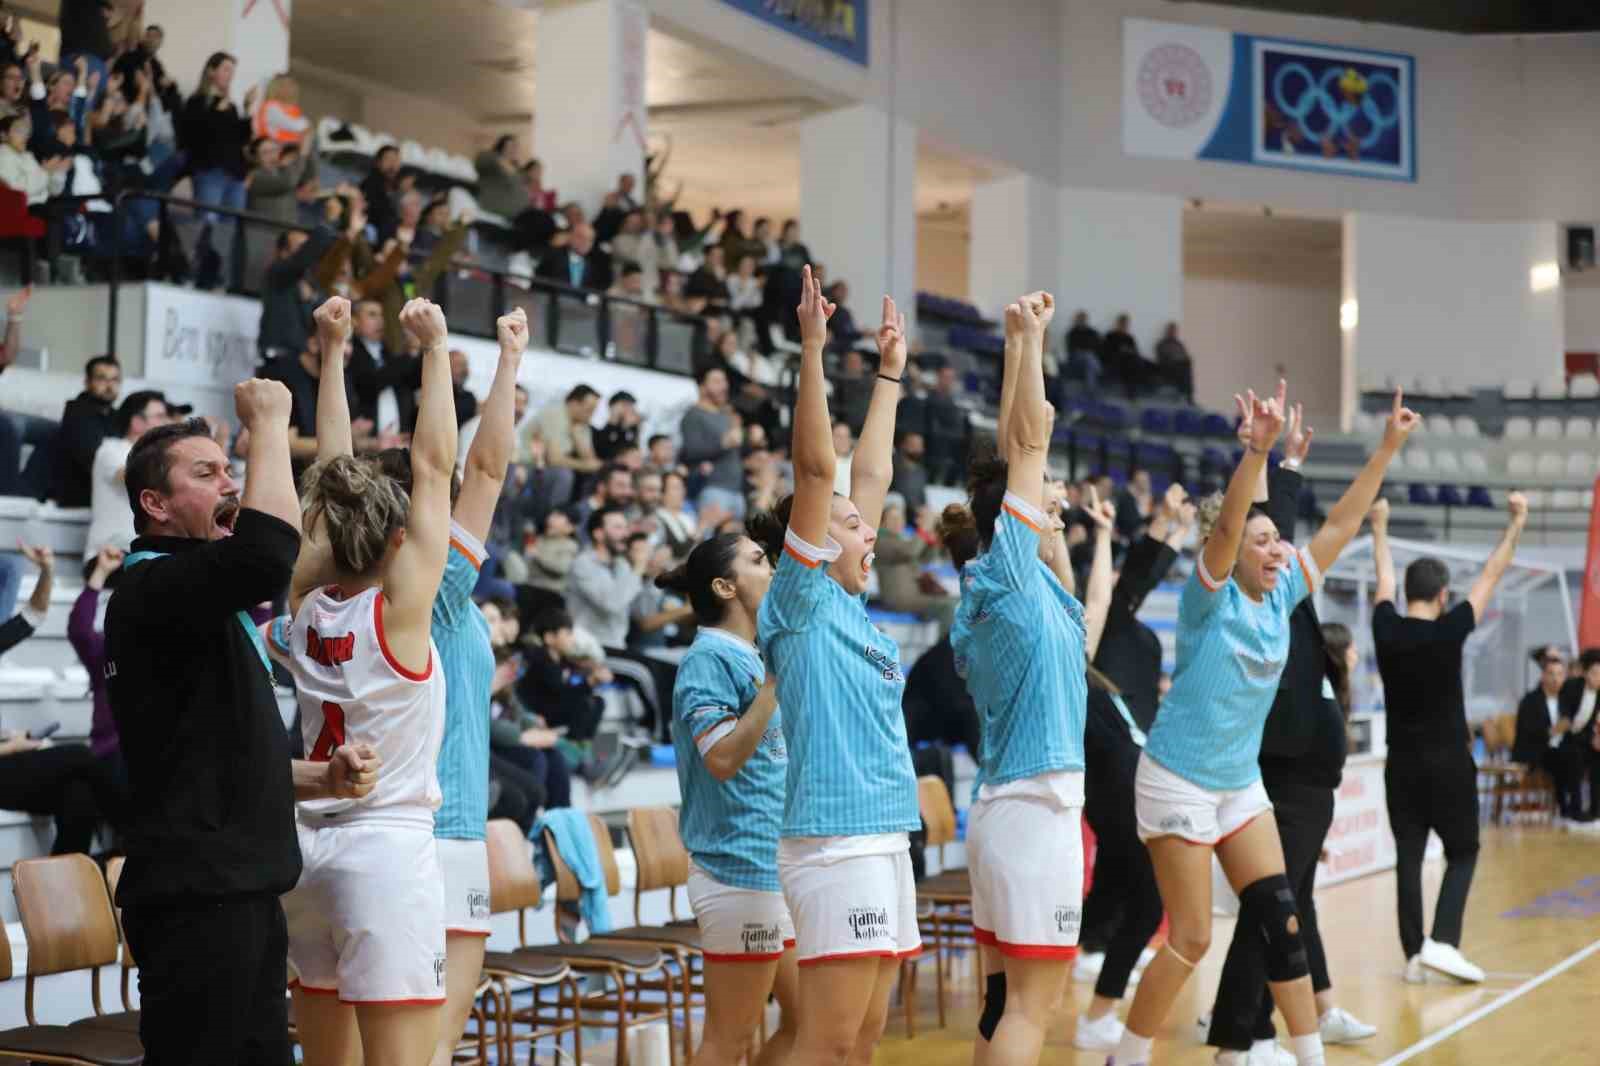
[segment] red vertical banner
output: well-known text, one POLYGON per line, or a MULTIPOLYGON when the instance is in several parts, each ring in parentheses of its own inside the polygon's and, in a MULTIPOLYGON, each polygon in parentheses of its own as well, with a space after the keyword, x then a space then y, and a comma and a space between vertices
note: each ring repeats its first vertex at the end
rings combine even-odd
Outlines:
POLYGON ((1596 478, 1580 602, 1579 625, 1579 639, 1580 649, 1600 646, 1600 478, 1596 478))

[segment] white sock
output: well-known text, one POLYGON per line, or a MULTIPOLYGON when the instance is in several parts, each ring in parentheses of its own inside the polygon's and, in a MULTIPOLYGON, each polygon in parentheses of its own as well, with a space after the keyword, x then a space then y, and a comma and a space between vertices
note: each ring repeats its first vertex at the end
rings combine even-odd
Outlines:
POLYGON ((1320 1033, 1312 1033, 1301 1036, 1291 1036, 1290 1041, 1291 1049, 1296 1057, 1298 1066, 1325 1066, 1324 1050, 1320 1033))
POLYGON ((1147 1066, 1150 1056, 1154 1038, 1138 1036, 1130 1030, 1125 1029, 1111 1061, 1112 1066, 1147 1066))

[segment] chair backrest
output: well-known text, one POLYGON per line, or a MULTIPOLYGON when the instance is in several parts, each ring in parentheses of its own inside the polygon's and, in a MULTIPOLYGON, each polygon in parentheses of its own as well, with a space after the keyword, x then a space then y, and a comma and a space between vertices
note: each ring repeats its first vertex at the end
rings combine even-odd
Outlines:
POLYGON ((124 856, 117 856, 107 860, 105 875, 109 895, 113 903, 113 910, 119 935, 123 939, 122 964, 125 969, 137 967, 121 925, 121 909, 115 905, 116 892, 125 863, 124 856))
POLYGON ((116 963, 118 946, 117 925, 104 879, 95 863, 86 855, 72 854, 20 861, 13 867, 13 888, 28 945, 28 975, 41 976, 116 963))
POLYGON ((631 808, 628 812, 628 834, 636 864, 636 881, 634 897, 635 924, 642 924, 640 901, 644 892, 660 889, 668 890, 669 912, 676 921, 676 890, 687 883, 689 856, 678 830, 678 812, 669 806, 631 808))
MULTIPOLYGON (((588 817, 604 879, 606 896, 615 896, 620 890, 620 877, 608 827, 592 812, 588 817)), ((556 874, 557 900, 575 902, 580 898, 581 890, 576 877, 560 855, 552 834, 546 831, 545 835, 550 861, 556 874)))
POLYGON ((9 935, 0 935, 0 982, 9 981, 14 975, 14 961, 11 948, 9 935))
POLYGON ((488 857, 491 913, 519 912, 526 908, 538 906, 542 899, 543 889, 531 858, 528 841, 518 825, 506 818, 488 821, 486 832, 488 857))
POLYGON ((921 816, 927 827, 927 846, 941 846, 955 841, 956 819, 952 801, 943 779, 935 775, 926 775, 918 778, 918 799, 921 816))

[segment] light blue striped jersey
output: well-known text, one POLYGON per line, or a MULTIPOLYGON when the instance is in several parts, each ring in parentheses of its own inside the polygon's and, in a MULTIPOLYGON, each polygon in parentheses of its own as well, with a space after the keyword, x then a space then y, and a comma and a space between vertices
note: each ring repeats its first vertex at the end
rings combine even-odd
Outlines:
POLYGON ((1259 603, 1250 599, 1230 577, 1219 583, 1209 578, 1202 557, 1180 596, 1177 631, 1177 661, 1172 686, 1149 733, 1146 750, 1159 764, 1194 784, 1217 792, 1244 789, 1260 778, 1258 759, 1263 731, 1288 655, 1290 636, 1289 617, 1295 606, 1316 588, 1322 577, 1309 551, 1297 549, 1272 590, 1259 603))
POLYGON ((439 651, 446 682, 446 722, 436 770, 444 803, 435 815, 435 837, 444 839, 484 840, 488 811, 490 700, 495 664, 488 624, 471 598, 485 554, 484 546, 460 525, 452 522, 449 555, 432 610, 432 637, 439 651))
POLYGON ((756 646, 720 628, 702 627, 680 664, 673 692, 672 734, 682 801, 679 819, 680 834, 693 860, 717 882, 734 887, 773 892, 782 891, 777 872, 777 852, 783 814, 788 759, 779 711, 775 711, 755 751, 732 778, 720 782, 707 769, 702 758, 720 741, 724 741, 750 706, 767 674, 756 646))
POLYGON ((914 831, 920 827, 916 781, 905 731, 901 699, 905 683, 896 643, 873 626, 866 613, 864 598, 853 597, 828 576, 828 564, 838 558, 839 546, 830 539, 823 549, 809 544, 791 532, 758 615, 758 641, 776 673, 789 759, 783 836, 853 836, 914 831))
POLYGON ((1085 769, 1083 742, 1086 715, 1085 632, 1082 606, 1038 557, 1041 532, 1047 521, 1045 514, 1021 498, 1007 492, 989 549, 963 569, 961 599, 950 636, 957 666, 978 709, 981 735, 981 779, 985 785, 997 786, 1055 771, 1085 769))

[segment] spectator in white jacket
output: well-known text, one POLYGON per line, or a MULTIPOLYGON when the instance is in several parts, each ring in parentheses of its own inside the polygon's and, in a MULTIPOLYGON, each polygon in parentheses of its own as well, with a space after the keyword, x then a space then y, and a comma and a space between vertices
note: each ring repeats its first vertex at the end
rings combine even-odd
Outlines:
POLYGON ((67 168, 72 164, 69 156, 52 161, 52 167, 48 170, 28 151, 27 144, 32 135, 32 122, 26 116, 13 116, 0 120, 0 183, 25 194, 30 207, 44 204, 51 194, 65 186, 67 168))

